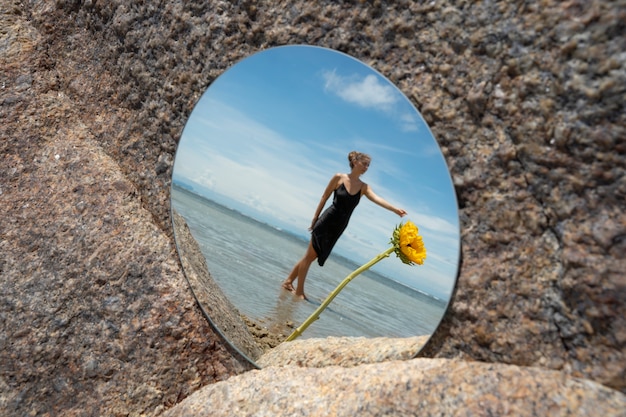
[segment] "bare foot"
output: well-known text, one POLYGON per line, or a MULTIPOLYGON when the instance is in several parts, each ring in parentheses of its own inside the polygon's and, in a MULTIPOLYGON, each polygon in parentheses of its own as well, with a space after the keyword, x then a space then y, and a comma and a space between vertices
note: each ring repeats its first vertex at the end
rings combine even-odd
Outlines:
POLYGON ((293 293, 295 293, 295 290, 292 284, 293 283, 287 282, 283 282, 282 284, 282 288, 293 293))
POLYGON ((304 293, 300 294, 297 294, 297 292, 294 292, 297 298, 298 298, 302 300, 308 300, 308 299, 305 295, 304 293))

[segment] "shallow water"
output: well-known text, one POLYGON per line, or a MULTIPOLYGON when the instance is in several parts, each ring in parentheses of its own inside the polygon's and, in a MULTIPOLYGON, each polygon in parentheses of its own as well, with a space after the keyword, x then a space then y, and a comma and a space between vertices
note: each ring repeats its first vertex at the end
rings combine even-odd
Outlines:
MULTIPOLYGON (((309 302, 296 299, 291 293, 282 289, 281 284, 293 266, 304 254, 308 241, 273 228, 174 185, 172 189, 172 207, 184 217, 205 258, 212 277, 242 314, 269 327, 282 327, 288 320, 298 326, 307 318, 342 280, 359 266, 342 257, 332 254, 322 268, 313 262, 306 280, 306 292, 309 302)), ((405 337, 433 333, 447 306, 440 300, 395 282, 390 279, 370 270, 359 275, 348 284, 314 323, 303 333, 302 338, 334 336, 405 337)))

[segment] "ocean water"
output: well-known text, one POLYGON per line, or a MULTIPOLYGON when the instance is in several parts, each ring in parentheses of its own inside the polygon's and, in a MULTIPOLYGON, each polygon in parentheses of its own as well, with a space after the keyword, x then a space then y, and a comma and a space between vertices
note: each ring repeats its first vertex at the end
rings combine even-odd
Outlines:
MULTIPOLYGON (((279 328, 288 320, 299 326, 314 311, 343 279, 359 266, 342 257, 332 254, 322 268, 315 261, 311 266, 305 284, 305 292, 310 301, 298 300, 289 292, 282 289, 281 284, 305 251, 308 241, 257 221, 175 185, 172 189, 172 207, 184 217, 206 260, 211 275, 240 313, 270 328, 279 328)), ((373 271, 366 271, 355 278, 343 289, 316 321, 305 330, 301 338, 334 336, 403 337, 432 334, 445 310, 446 302, 400 284, 373 271)))

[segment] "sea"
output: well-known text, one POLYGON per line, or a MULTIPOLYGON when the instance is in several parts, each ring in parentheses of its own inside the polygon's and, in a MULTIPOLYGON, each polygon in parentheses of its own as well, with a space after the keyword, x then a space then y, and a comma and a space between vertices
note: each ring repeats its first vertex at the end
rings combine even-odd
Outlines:
MULTIPOLYGON (((311 266, 305 282, 305 293, 309 300, 300 300, 288 291, 282 289, 281 285, 295 264, 304 254, 308 244, 307 238, 289 233, 249 217, 179 186, 175 183, 172 188, 172 208, 184 217, 206 260, 211 275, 241 314, 269 328, 281 328, 287 321, 298 327, 307 319, 336 287, 353 271, 360 266, 347 258, 332 253, 322 268, 315 261, 311 266)), ((354 278, 299 338, 317 338, 330 336, 405 337, 432 334, 444 314, 447 303, 417 289, 406 286, 377 272, 367 270, 354 278)))

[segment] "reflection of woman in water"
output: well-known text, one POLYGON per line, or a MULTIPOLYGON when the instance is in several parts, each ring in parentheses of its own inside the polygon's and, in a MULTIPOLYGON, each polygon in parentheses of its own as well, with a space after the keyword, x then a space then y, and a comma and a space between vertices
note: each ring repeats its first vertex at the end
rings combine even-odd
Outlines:
POLYGON ((324 264, 335 244, 345 229, 352 213, 359 201, 361 196, 364 195, 373 202, 397 214, 402 217, 406 214, 405 210, 396 208, 374 193, 369 185, 361 181, 359 177, 367 171, 371 160, 369 155, 353 151, 348 156, 351 170, 349 174, 338 173, 333 176, 325 190, 319 203, 310 228, 312 236, 305 254, 294 267, 288 277, 282 284, 283 288, 292 292, 302 299, 306 299, 304 292, 304 284, 308 270, 312 262, 317 258, 320 266, 324 264), (334 191, 333 204, 320 214, 327 200, 334 191), (293 282, 298 279, 297 288, 293 288, 293 282))

